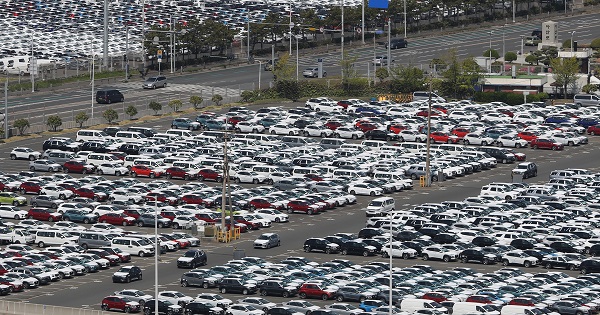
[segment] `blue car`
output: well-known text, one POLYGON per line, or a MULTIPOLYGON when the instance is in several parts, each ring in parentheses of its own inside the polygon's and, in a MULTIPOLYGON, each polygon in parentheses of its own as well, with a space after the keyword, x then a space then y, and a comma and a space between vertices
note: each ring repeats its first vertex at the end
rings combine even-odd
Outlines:
POLYGON ((548 123, 553 123, 558 124, 566 122, 569 122, 570 120, 568 117, 564 116, 551 116, 547 118, 546 118, 545 122, 548 123))
POLYGON ((594 126, 600 123, 600 120, 593 118, 579 118, 576 123, 576 124, 585 128, 587 128, 591 126, 594 126))
POLYGON ((370 312, 375 309, 382 306, 384 306, 388 305, 384 302, 380 300, 364 300, 364 301, 360 303, 359 308, 367 312, 370 312))
POLYGON ((382 115, 383 113, 378 110, 378 109, 370 107, 359 107, 355 109, 356 114, 357 113, 372 113, 376 115, 382 115))
POLYGON ((171 128, 176 129, 181 129, 196 130, 200 129, 201 125, 199 122, 192 121, 191 119, 187 118, 174 118, 171 124, 171 128))

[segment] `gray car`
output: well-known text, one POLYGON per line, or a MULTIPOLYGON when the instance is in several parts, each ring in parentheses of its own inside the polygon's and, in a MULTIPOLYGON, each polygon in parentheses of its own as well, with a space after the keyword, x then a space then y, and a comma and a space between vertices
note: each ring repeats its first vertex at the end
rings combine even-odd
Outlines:
POLYGON ((53 160, 39 159, 40 160, 30 161, 29 166, 30 171, 40 171, 57 172, 62 170, 62 166, 54 161, 53 160))
POLYGON ((64 200, 62 200, 56 197, 48 195, 38 195, 36 196, 32 196, 30 202, 31 206, 34 207, 42 207, 56 209, 60 204, 64 203, 64 200))
POLYGON ((306 314, 313 310, 319 309, 320 307, 310 302, 303 300, 291 300, 286 302, 282 302, 283 306, 291 309, 296 312, 300 312, 306 314))
POLYGON ((163 76, 158 76, 156 77, 151 77, 147 79, 144 82, 142 86, 145 89, 155 89, 158 87, 163 87, 163 88, 167 86, 167 78, 163 76))
POLYGON ((299 188, 304 188, 307 186, 302 182, 291 179, 281 179, 273 184, 274 187, 281 190, 291 190, 299 188))
POLYGON ((218 280, 217 278, 212 277, 207 273, 199 271, 191 271, 183 274, 180 279, 180 283, 182 287, 195 286, 205 288, 216 287, 218 280))
POLYGON ((346 303, 335 303, 326 306, 326 309, 331 310, 340 315, 352 315, 361 313, 363 310, 353 305, 346 303))
MULTIPOLYGON (((136 219, 135 224, 140 227, 149 226, 155 226, 155 215, 150 213, 146 213, 141 215, 136 219)), ((171 226, 172 221, 159 215, 158 218, 157 227, 162 228, 171 226)))

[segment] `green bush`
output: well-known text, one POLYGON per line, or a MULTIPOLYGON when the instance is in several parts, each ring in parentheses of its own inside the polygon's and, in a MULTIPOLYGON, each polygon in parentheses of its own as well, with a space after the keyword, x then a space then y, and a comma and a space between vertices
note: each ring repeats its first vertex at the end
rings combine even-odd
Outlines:
POLYGON ((130 120, 134 118, 132 117, 138 114, 138 112, 137 108, 133 105, 129 105, 125 110, 125 114, 127 114, 130 118, 130 120))
POLYGON ((151 101, 148 106, 149 108, 155 112, 155 115, 158 115, 158 112, 162 110, 162 105, 159 103, 155 101, 151 101))
POLYGON ((79 123, 79 128, 82 128, 84 123, 89 120, 90 117, 89 116, 86 112, 79 112, 75 117, 75 121, 78 125, 79 123))
POLYGON ((175 99, 168 102, 168 106, 174 111, 172 112, 178 112, 183 105, 183 104, 180 99, 175 99))
POLYGON ((48 117, 46 122, 47 126, 52 130, 50 131, 56 132, 58 128, 62 125, 62 120, 60 116, 56 115, 52 115, 48 117))
POLYGON ((201 109, 200 108, 203 101, 204 101, 202 97, 194 95, 192 96, 190 96, 190 100, 189 101, 192 105, 195 110, 201 109))
POLYGON ((517 60, 518 57, 516 53, 514 52, 506 52, 504 58, 506 62, 510 62, 509 63, 514 61, 517 60))
POLYGON ((484 51, 483 55, 481 56, 490 58, 490 52, 491 54, 491 58, 492 58, 496 59, 500 57, 499 53, 495 50, 493 49, 489 49, 485 51, 484 51))
POLYGON ((253 101, 255 94, 253 91, 248 90, 244 90, 243 92, 242 90, 241 96, 240 94, 242 102, 248 103, 253 101))
POLYGON ((600 38, 597 38, 593 40, 592 41, 590 45, 591 48, 594 49, 600 49, 600 38))
POLYGON ((223 98, 220 94, 216 94, 212 96, 211 101, 214 103, 218 106, 220 106, 220 104, 223 100, 223 98))
POLYGON ((13 127, 16 128, 21 136, 24 135, 25 130, 30 127, 30 124, 28 120, 23 118, 19 119, 18 119, 13 123, 13 127))
POLYGON ((109 124, 111 124, 118 119, 118 114, 114 109, 110 108, 110 109, 105 110, 102 115, 104 119, 106 119, 109 124))

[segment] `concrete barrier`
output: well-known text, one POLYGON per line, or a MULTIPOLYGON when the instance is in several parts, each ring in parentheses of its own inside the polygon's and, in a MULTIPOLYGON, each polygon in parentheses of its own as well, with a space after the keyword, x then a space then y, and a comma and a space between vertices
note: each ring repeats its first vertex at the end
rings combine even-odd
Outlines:
POLYGON ((74 308, 37 304, 17 302, 7 301, 0 301, 0 315, 107 315, 112 313, 110 312, 105 312, 101 310, 97 310, 82 308, 74 308))

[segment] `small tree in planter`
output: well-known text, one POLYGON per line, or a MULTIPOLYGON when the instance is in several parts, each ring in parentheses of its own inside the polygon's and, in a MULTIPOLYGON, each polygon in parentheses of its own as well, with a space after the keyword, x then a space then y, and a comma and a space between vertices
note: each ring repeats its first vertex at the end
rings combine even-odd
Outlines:
POLYGON ((216 94, 212 96, 211 101, 215 103, 218 106, 220 106, 220 104, 223 100, 223 97, 221 95, 217 94, 216 94))
POLYGON ((183 105, 183 104, 180 99, 176 99, 169 101, 168 105, 173 111, 174 112, 178 112, 179 110, 183 105))
POLYGON ((62 125, 62 120, 60 116, 56 115, 53 115, 48 117, 46 122, 47 126, 52 130, 50 131, 56 132, 58 128, 62 125))
POLYGON ((118 113, 113 109, 107 109, 107 110, 103 112, 103 118, 106 119, 109 124, 111 124, 116 120, 118 119, 118 113))
POLYGON ((79 128, 82 128, 84 123, 89 120, 90 117, 89 116, 86 112, 79 112, 75 117, 75 121, 78 125, 79 123, 79 128))
POLYGON ((518 57, 516 53, 514 52, 506 52, 504 58, 506 62, 510 63, 516 60, 517 60, 518 57))
POLYGON ((201 105, 203 101, 204 101, 202 97, 194 95, 195 96, 191 96, 189 101, 193 106, 194 109, 197 110, 201 108, 201 105))
POLYGON ((18 131, 20 136, 24 135, 25 130, 30 127, 30 124, 28 120, 23 118, 15 120, 15 121, 13 125, 14 128, 17 128, 18 131))
POLYGON ((155 111, 155 115, 158 115, 158 112, 162 110, 162 105, 159 103, 155 101, 151 101, 148 106, 151 110, 155 111))
POLYGON ((138 111, 136 107, 132 105, 129 105, 125 110, 125 114, 127 114, 130 118, 130 120, 132 120, 134 116, 138 114, 138 111))

